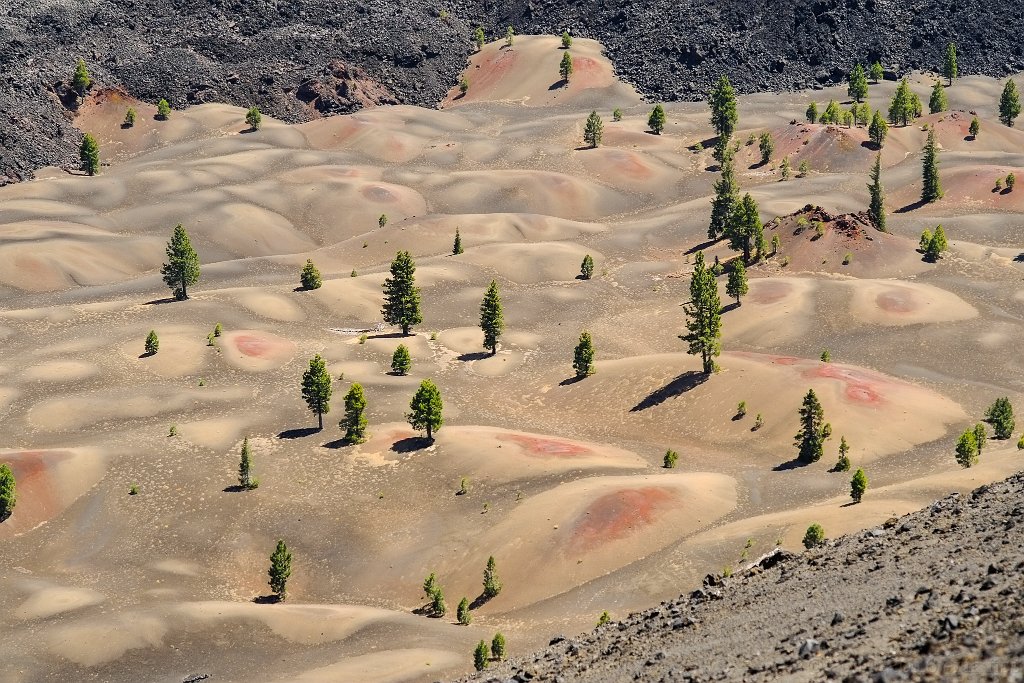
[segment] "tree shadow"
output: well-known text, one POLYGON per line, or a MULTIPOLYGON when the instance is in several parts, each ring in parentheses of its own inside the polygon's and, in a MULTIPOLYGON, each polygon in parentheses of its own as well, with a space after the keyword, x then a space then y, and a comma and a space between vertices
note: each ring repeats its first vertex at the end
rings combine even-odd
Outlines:
POLYGON ((693 247, 686 251, 685 254, 688 255, 704 250, 716 244, 720 240, 716 239, 708 239, 708 240, 693 247))
POLYGON ((247 128, 240 131, 240 134, 248 134, 257 132, 258 129, 255 128, 251 126, 247 128))
POLYGON ((579 382, 586 378, 585 376, 575 376, 562 380, 559 384, 559 386, 570 386, 579 382))
POLYGON ((491 357, 493 354, 488 351, 479 352, 465 353, 458 356, 458 360, 467 362, 470 361, 482 360, 482 359, 491 357))
POLYGON ((966 141, 972 141, 976 140, 976 136, 968 135, 963 138, 966 141))
POLYGON ((275 594, 271 594, 267 595, 263 595, 255 597, 252 600, 253 603, 260 604, 275 604, 281 602, 280 597, 275 594))
POLYGON ((478 609, 486 604, 492 598, 488 598, 484 593, 482 593, 478 596, 470 603, 469 607, 472 611, 478 609))
POLYGON ((379 333, 368 335, 367 339, 385 339, 406 338, 410 338, 416 335, 406 335, 401 332, 393 332, 389 333, 379 333))
POLYGON ((906 205, 896 210, 894 213, 907 213, 925 206, 928 202, 922 199, 920 199, 912 203, 906 205))
POLYGON ((795 458, 789 461, 781 463, 772 468, 772 471, 788 471, 805 467, 809 464, 797 458, 795 458))
POLYGON ((584 151, 594 149, 598 148, 597 147, 592 145, 586 144, 575 148, 574 147, 574 151, 584 151))
POLYGON ((345 437, 341 437, 341 438, 323 443, 322 447, 330 449, 338 449, 346 447, 352 445, 345 437))
POLYGON ((881 146, 877 144, 870 140, 860 142, 861 147, 875 151, 881 151, 881 146))
POLYGON ((556 90, 568 85, 568 80, 564 79, 560 79, 549 86, 548 90, 551 91, 556 90))
POLYGON ((841 505, 842 508, 850 507, 854 506, 858 504, 858 501, 852 501, 852 500, 849 502, 841 505))
POLYGON ((632 412, 639 412, 659 405, 672 398, 688 391, 707 381, 708 377, 705 373, 694 370, 683 373, 664 386, 654 391, 629 410, 632 412))
POLYGON ((762 168, 768 165, 769 161, 760 161, 752 164, 748 167, 749 170, 753 170, 762 168))
POLYGON ((721 312, 724 313, 731 311, 740 307, 740 304, 734 301, 721 308, 721 312))
POLYGON ((148 358, 155 355, 155 352, 145 352, 141 354, 137 357, 140 359, 148 358))
POLYGON ((1013 260, 1016 262, 1024 262, 1024 253, 1023 253, 1016 255, 1013 260))
POLYGON ((1012 190, 1011 188, 1004 188, 1003 190, 999 192, 1000 195, 1004 195, 1008 194, 1013 191, 1012 190))
POLYGON ((577 274, 574 279, 578 280, 582 280, 584 281, 592 279, 591 277, 587 277, 581 274, 577 274))
POLYGON ((418 436, 404 438, 392 443, 391 450, 397 453, 409 453, 429 447, 434 443, 434 439, 418 436))
POLYGON ((321 430, 317 427, 307 427, 303 428, 298 428, 282 431, 276 436, 280 439, 297 439, 306 437, 317 433, 321 430))
POLYGON ((236 484, 237 485, 232 485, 224 488, 222 492, 231 493, 235 493, 244 492, 250 490, 248 487, 244 487, 236 484))
POLYGON ((719 138, 716 136, 701 141, 701 147, 706 150, 707 149, 716 146, 719 138))
POLYGON ((179 301, 175 297, 171 296, 152 300, 145 302, 145 305, 158 305, 172 303, 179 301))

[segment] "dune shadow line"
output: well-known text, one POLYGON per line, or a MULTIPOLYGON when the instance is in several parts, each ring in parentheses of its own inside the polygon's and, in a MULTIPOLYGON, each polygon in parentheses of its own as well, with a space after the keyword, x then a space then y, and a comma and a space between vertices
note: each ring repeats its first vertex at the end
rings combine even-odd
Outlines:
POLYGON ((639 412, 659 405, 670 399, 688 391, 707 381, 708 377, 705 373, 699 371, 691 370, 680 375, 664 386, 654 391, 629 410, 632 412, 639 412))

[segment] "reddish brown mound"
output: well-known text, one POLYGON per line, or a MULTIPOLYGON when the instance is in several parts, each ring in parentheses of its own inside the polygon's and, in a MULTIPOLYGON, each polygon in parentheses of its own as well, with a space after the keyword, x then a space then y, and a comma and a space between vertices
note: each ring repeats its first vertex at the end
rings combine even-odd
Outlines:
POLYGON ((591 453, 590 449, 575 443, 553 439, 549 439, 513 434, 500 434, 497 440, 515 443, 520 446, 525 454, 533 456, 546 457, 569 457, 591 453))
POLYGON ((649 486, 638 488, 624 489, 605 494, 590 504, 577 519, 573 533, 571 544, 574 549, 590 549, 607 542, 620 539, 641 528, 648 526, 654 522, 660 510, 679 496, 677 491, 662 487, 649 486))

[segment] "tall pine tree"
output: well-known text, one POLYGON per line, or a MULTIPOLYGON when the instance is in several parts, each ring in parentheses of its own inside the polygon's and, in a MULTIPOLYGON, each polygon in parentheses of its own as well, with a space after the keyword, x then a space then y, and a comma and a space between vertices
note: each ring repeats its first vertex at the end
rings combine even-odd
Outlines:
POLYGON ((870 197, 870 202, 868 212, 869 218, 876 228, 881 231, 886 231, 886 219, 884 203, 884 190, 880 182, 881 162, 881 153, 879 152, 876 156, 874 164, 870 173, 871 182, 868 186, 870 197))
POLYGON ((719 298, 716 278, 711 268, 706 266, 703 253, 699 251, 696 256, 695 265, 691 280, 690 289, 691 300, 684 305, 687 321, 687 333, 678 337, 688 343, 688 354, 701 356, 703 372, 708 376, 715 370, 714 358, 720 355, 721 347, 721 303, 719 298))
POLYGON ((593 110, 586 120, 584 132, 584 140, 590 147, 595 148, 601 144, 603 136, 603 123, 601 117, 593 110))
POLYGON ((192 246, 187 232, 182 225, 178 224, 175 228, 171 239, 166 248, 167 261, 162 267, 161 272, 164 282, 173 292, 176 300, 188 300, 188 287, 197 283, 200 276, 200 266, 198 256, 192 246))
POLYGON ((98 143, 94 137, 90 133, 84 134, 80 148, 80 158, 82 170, 90 176, 98 175, 100 169, 100 160, 98 143))
POLYGON ((1020 115, 1021 109, 1018 90, 1014 81, 1010 78, 1005 85, 1000 97, 999 106, 999 117, 1001 122, 1010 127, 1013 127, 1015 119, 1020 115))
POLYGON ((929 203, 936 201, 943 196, 938 173, 938 161, 934 127, 930 127, 925 147, 923 153, 923 177, 922 202, 929 203))
POLYGON ((408 251, 399 251, 390 266, 390 277, 385 280, 383 285, 384 303, 382 314, 386 323, 401 326, 403 335, 408 336, 412 326, 423 322, 420 307, 420 290, 415 285, 415 263, 408 251))
POLYGON ((866 74, 864 68, 858 63, 850 73, 848 79, 848 95, 855 100, 858 104, 867 96, 868 90, 868 86, 866 74))
POLYGON ((367 403, 363 387, 358 383, 353 383, 345 397, 345 416, 339 425, 345 432, 344 440, 350 444, 356 444, 364 442, 366 438, 367 419, 365 413, 367 403))
POLYGON ((247 436, 245 436, 241 450, 238 475, 239 487, 243 489, 250 489, 255 488, 251 473, 252 466, 251 449, 247 436))
POLYGON ((413 428, 426 430, 428 440, 433 441, 434 432, 438 431, 443 424, 443 403, 441 394, 437 386, 429 379, 424 379, 410 403, 410 411, 406 416, 408 421, 413 428))
POLYGON ((502 305, 499 289, 496 281, 492 280, 480 305, 480 326, 484 334, 484 347, 490 350, 492 356, 496 353, 497 345, 504 328, 502 305))
POLYGON ((944 57, 943 74, 948 80, 948 85, 952 85, 953 80, 958 77, 957 53, 955 44, 951 42, 947 46, 944 57))
POLYGON ((579 337, 579 341, 574 351, 573 367, 577 378, 587 377, 595 372, 594 365, 594 357, 595 353, 591 335, 588 331, 583 331, 579 337))
POLYGON ((804 464, 816 462, 823 456, 823 446, 826 436, 823 409, 813 389, 809 389, 803 400, 799 413, 801 428, 795 437, 795 444, 798 448, 798 460, 804 464))
POLYGON ((292 555, 288 550, 286 545, 283 540, 278 540, 275 550, 272 554, 270 559, 271 563, 270 569, 268 570, 269 584, 273 592, 281 602, 287 598, 286 584, 291 574, 292 555))
POLYGON ((735 176, 734 157, 731 151, 727 150, 721 163, 721 176, 714 184, 715 196, 712 200, 712 207, 708 235, 709 239, 716 240, 725 234, 738 201, 738 184, 735 176))
POLYGON ((309 362, 309 366, 303 375, 301 387, 301 395, 310 411, 317 414, 318 418, 319 429, 323 430, 323 415, 330 412, 330 401, 332 393, 331 377, 326 368, 326 363, 320 354, 316 354, 309 362))
POLYGON ((711 111, 711 124, 719 138, 732 138, 738 119, 737 104, 735 92, 727 75, 722 75, 710 92, 709 103, 711 111))

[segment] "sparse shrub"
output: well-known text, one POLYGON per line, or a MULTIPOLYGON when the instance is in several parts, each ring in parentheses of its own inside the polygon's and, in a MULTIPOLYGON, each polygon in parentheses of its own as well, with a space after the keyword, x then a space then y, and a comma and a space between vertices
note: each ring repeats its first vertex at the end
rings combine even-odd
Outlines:
POLYGON ((378 219, 378 228, 384 228, 388 221, 388 216, 382 213, 378 219))
POLYGON ((393 354, 391 364, 391 371, 395 374, 403 376, 408 374, 411 368, 412 363, 411 359, 411 355, 408 348, 403 344, 399 344, 393 354))
POLYGON ((438 337, 438 333, 436 331, 432 331, 430 337, 430 341, 436 341, 438 337))
POLYGON ((783 181, 789 181, 792 172, 791 163, 788 156, 785 156, 782 161, 780 167, 781 173, 781 177, 783 181))
POLYGON ((1009 173, 1006 177, 1006 186, 1008 191, 1013 191, 1015 184, 1015 174, 1009 173))
POLYGON ((137 112, 134 107, 129 107, 126 112, 124 122, 124 126, 130 128, 134 126, 137 120, 137 112))
POLYGON ((178 429, 176 425, 172 424, 171 426, 170 424, 168 436, 170 437, 174 437, 178 435, 178 429))
POLYGON ((258 130, 262 127, 262 116, 258 106, 253 106, 248 109, 245 117, 245 121, 253 131, 258 130))
POLYGON ((364 333, 359 336, 358 341, 359 344, 365 344, 368 339, 368 335, 364 333))
POLYGON ((868 480, 864 470, 859 468, 852 477, 851 482, 851 497, 854 503, 860 503, 865 492, 868 486, 868 480))
POLYGON ((215 336, 213 332, 212 332, 207 335, 208 345, 209 347, 213 347, 216 345, 215 336))
POLYGON ((145 340, 144 348, 146 355, 153 355, 157 353, 159 349, 159 340, 157 335, 154 330, 151 330, 145 340))
POLYGON ((757 139, 756 135, 752 132, 747 136, 746 143, 745 141, 746 146, 750 146, 754 144, 754 143, 757 139))
POLYGON ((621 121, 623 117, 623 113, 620 108, 616 108, 612 113, 613 121, 617 122, 621 121))
POLYGON ((212 334, 216 337, 221 337, 223 332, 223 328, 220 322, 216 323, 212 334))
POLYGON ((458 86, 460 93, 463 97, 467 94, 470 86, 469 82, 467 78, 464 77, 460 79, 458 86))
POLYGON ((849 450, 849 446, 844 436, 841 436, 841 440, 839 448, 839 458, 834 468, 835 471, 840 472, 850 471, 851 463, 848 456, 849 450))
POLYGON ((798 167, 798 173, 799 177, 806 177, 810 170, 809 164, 806 160, 802 160, 798 167))
POLYGON ((17 501, 16 483, 12 468, 8 464, 4 463, 0 465, 0 522, 6 520, 12 513, 17 501))
POLYGON ((733 569, 729 564, 723 567, 722 576, 727 579, 733 575, 733 569))
POLYGON ((781 264, 782 267, 786 267, 788 266, 790 262, 790 258, 789 256, 785 256, 782 261, 781 264))
POLYGON ((976 441, 977 451, 980 456, 984 447, 987 442, 987 435, 984 424, 978 422, 973 429, 976 441))
POLYGON ((474 42, 476 45, 478 51, 481 51, 483 49, 486 39, 484 31, 482 27, 477 27, 474 32, 474 42))
POLYGON ((611 621, 611 617, 608 611, 604 610, 599 616, 597 623, 598 627, 605 625, 611 621))
POLYGON ((758 413, 755 418, 755 421, 753 426, 752 431, 756 431, 760 429, 763 425, 764 421, 763 422, 763 417, 761 413, 758 413))
POLYGON ((996 191, 1001 191, 1003 187, 1003 181, 1002 177, 1000 177, 995 180, 995 182, 994 186, 996 191))
POLYGON ((493 638, 491 644, 491 656, 497 661, 503 661, 507 656, 507 650, 505 637, 499 631, 493 638))
POLYGON ((747 410, 747 406, 745 401, 740 401, 737 406, 736 416, 740 418, 746 417, 747 410))
POLYGON ((777 233, 773 235, 771 242, 773 256, 777 254, 781 245, 781 241, 779 236, 777 233))
POLYGON ((463 597, 457 607, 457 620, 460 625, 469 625, 472 619, 469 607, 469 602, 467 597, 463 597))
POLYGON ((204 379, 203 378, 199 378, 198 382, 198 386, 200 387, 204 387, 206 384, 204 379))
POLYGON ((985 414, 985 418, 993 427, 996 439, 1009 439, 1014 429, 1015 423, 1012 405, 1007 397, 996 398, 994 403, 988 408, 985 414))
POLYGON ((831 358, 829 349, 825 348, 822 352, 819 359, 823 362, 830 362, 831 358))
POLYGON ((462 477, 460 481, 460 486, 456 494, 462 496, 468 495, 469 491, 469 481, 467 477, 462 477))
POLYGON ((1020 450, 1024 450, 1024 433, 1020 438, 1017 443, 1017 449, 1020 450))
POLYGON ((805 548, 810 549, 822 544, 825 538, 824 530, 821 525, 817 523, 812 523, 807 529, 802 541, 805 548))
POLYGON ((824 236, 825 232, 825 228, 824 223, 820 221, 815 221, 815 232, 816 238, 820 238, 824 236))
POLYGON ((129 490, 128 494, 132 496, 137 495, 138 495, 139 491, 139 489, 138 485, 134 484, 132 484, 129 489, 129 490))
POLYGON ((675 468, 678 460, 678 453, 671 449, 666 451, 663 460, 663 466, 668 469, 675 468))
POLYGON ((853 255, 849 252, 847 252, 844 256, 842 263, 844 265, 849 265, 852 261, 853 255))
POLYGON ((350 277, 353 278, 357 277, 358 274, 356 269, 353 269, 350 273, 350 277))
POLYGON ((590 254, 586 254, 581 264, 580 273, 583 280, 590 280, 594 272, 594 261, 590 254))
POLYGON ((159 119, 164 120, 168 120, 170 116, 171 112, 171 107, 166 99, 162 99, 158 102, 157 109, 157 114, 159 119))
POLYGON ((506 47, 512 47, 514 43, 515 32, 512 26, 508 26, 506 33, 506 47))

